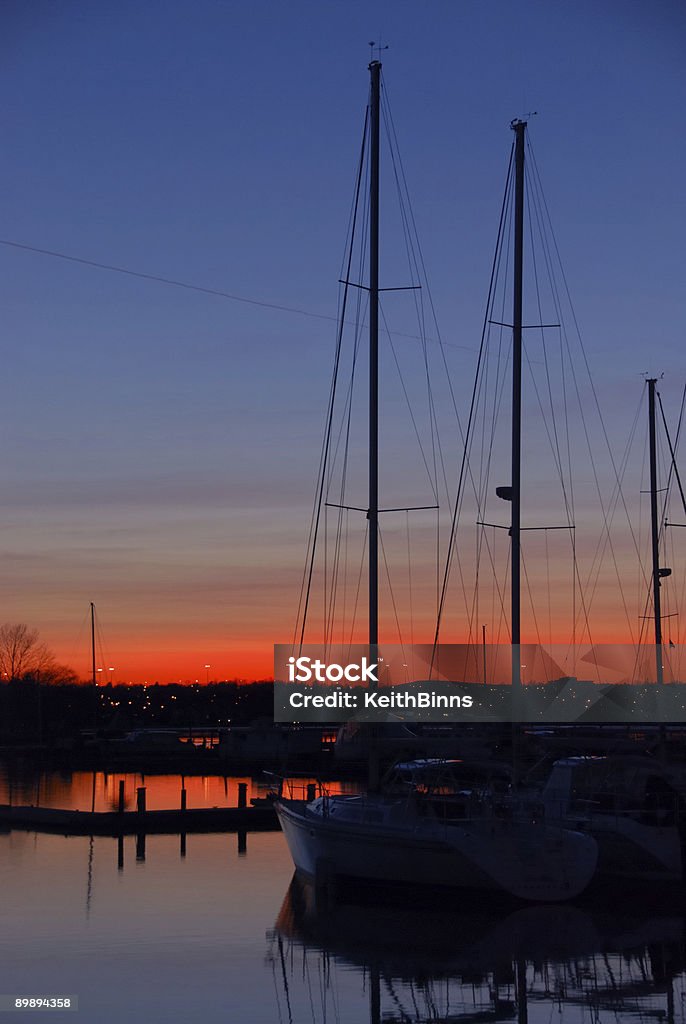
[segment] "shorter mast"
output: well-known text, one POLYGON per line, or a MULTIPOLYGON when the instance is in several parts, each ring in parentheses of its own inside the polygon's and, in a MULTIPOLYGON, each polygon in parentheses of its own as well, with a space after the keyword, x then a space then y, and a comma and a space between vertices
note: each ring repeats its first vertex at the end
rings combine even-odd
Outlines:
POLYGON ((97 687, 96 664, 95 626, 95 607, 93 602, 90 602, 91 639, 91 653, 92 683, 94 687, 97 687))
MULTIPOLYGON (((95 606, 93 602, 90 602, 91 649, 91 662, 92 682, 93 704, 93 728, 94 738, 97 737, 98 719, 98 712, 99 704, 97 686, 96 657, 95 630, 95 606)), ((95 772, 93 778, 92 801, 91 811, 94 811, 95 803, 95 772)))
POLYGON ((660 569, 659 560, 659 526, 657 493, 656 411, 655 404, 655 392, 656 378, 651 378, 647 380, 648 386, 649 416, 650 495, 651 510, 652 570, 654 623, 654 629, 656 652, 656 677, 658 685, 664 683, 663 666, 660 577, 670 575, 670 569, 660 569))

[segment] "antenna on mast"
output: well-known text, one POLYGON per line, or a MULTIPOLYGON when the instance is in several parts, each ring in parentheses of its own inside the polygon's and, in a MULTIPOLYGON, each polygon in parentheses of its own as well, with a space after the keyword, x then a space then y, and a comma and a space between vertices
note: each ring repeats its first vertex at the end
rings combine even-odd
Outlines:
POLYGON ((372 64, 375 60, 379 62, 382 52, 389 49, 389 45, 382 45, 381 42, 369 41, 370 51, 370 57, 372 64), (376 59, 374 56, 374 49, 376 49, 376 59))

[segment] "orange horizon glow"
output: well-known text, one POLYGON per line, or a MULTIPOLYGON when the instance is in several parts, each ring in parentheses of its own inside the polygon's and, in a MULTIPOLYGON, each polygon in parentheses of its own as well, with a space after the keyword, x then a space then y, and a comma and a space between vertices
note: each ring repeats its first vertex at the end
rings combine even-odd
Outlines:
MULTIPOLYGON (((243 562, 215 595, 208 566, 198 566, 194 576, 157 565, 155 579, 135 565, 127 575, 121 567, 116 581, 105 578, 92 593, 96 609, 96 670, 98 685, 170 683, 198 685, 216 681, 264 681, 273 679, 273 645, 292 643, 301 572, 302 548, 294 543, 285 551, 280 531, 278 543, 261 556, 241 548, 226 554, 226 563, 243 562)), ((652 605, 645 606, 643 579, 637 588, 635 560, 624 551, 616 572, 610 567, 600 577, 586 606, 588 626, 560 571, 561 558, 554 558, 555 574, 547 578, 545 570, 532 556, 527 560, 528 578, 536 597, 535 619, 527 592, 522 595, 522 642, 546 645, 599 644, 651 643, 652 624, 640 614, 650 614, 652 605), (621 573, 625 597, 619 593, 617 581, 621 573), (574 636, 570 624, 574 616, 577 624, 574 636)), ((58 601, 46 583, 48 566, 39 579, 20 578, 17 570, 10 581, 14 607, 5 609, 3 619, 36 628, 58 663, 70 667, 83 682, 91 681, 90 603, 83 579, 60 592, 58 601)), ((387 531, 384 543, 395 572, 392 599, 387 585, 381 592, 380 638, 383 643, 433 644, 436 618, 436 587, 425 545, 413 533, 413 564, 411 596, 398 537, 387 531)), ((482 573, 476 601, 469 590, 469 607, 456 572, 442 619, 440 643, 481 643, 484 624, 487 644, 509 644, 509 594, 506 583, 499 593, 482 573)), ((323 628, 321 579, 316 577, 304 640, 307 645, 323 641, 366 643, 366 596, 361 596, 353 618, 352 597, 340 601, 341 619, 330 632, 323 628)), ((686 643, 679 617, 671 616, 663 624, 665 642, 686 643)), ((463 554, 465 583, 474 575, 474 568, 463 554)), ((674 568, 674 579, 685 578, 686 568, 674 568)))
MULTIPOLYGON (((150 685, 171 683, 190 685, 223 682, 251 683, 272 681, 274 677, 273 664, 273 644, 269 641, 252 645, 211 645, 211 638, 203 645, 204 653, 189 639, 183 645, 177 636, 170 639, 168 645, 161 644, 158 636, 155 648, 146 648, 138 636, 109 638, 108 646, 112 657, 103 659, 99 652, 96 658, 97 685, 145 684, 150 685)), ((84 650, 78 659, 70 658, 68 648, 57 643, 50 646, 58 664, 71 667, 83 683, 90 683, 92 672, 89 651, 84 650)), ((634 644, 630 638, 619 630, 608 629, 607 633, 594 635, 592 645, 586 639, 578 645, 588 647, 603 644, 634 644)), ((542 647, 569 644, 571 639, 560 631, 540 640, 542 647)), ((441 637, 441 642, 447 644, 481 644, 481 638, 462 636, 441 637)), ((433 636, 428 634, 412 638, 415 644, 433 644, 433 636)), ((539 643, 537 636, 524 636, 522 643, 539 643)), ((366 643, 364 636, 359 634, 355 642, 366 643)), ((307 644, 317 643, 316 638, 308 637, 307 644)), ((651 641, 650 636, 643 638, 643 643, 650 645, 651 641)), ((487 645, 497 643, 487 635, 487 645)), ((500 646, 509 646, 508 641, 501 641, 500 646)), ((389 643, 396 642, 389 633, 389 643)))

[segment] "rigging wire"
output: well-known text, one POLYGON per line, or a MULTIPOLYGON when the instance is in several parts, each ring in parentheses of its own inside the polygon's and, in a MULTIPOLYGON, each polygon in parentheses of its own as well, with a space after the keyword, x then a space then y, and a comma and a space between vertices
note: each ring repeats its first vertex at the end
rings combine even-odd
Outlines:
POLYGON ((524 575, 532 616, 538 646, 541 647, 542 643, 541 637, 532 590, 526 565, 526 561, 524 551, 524 545, 520 545, 520 549, 522 569, 524 575))
POLYGON ((435 469, 434 464, 434 476, 432 477, 429 465, 410 400, 405 381, 393 341, 392 334, 389 328, 385 312, 381 303, 379 303, 381 318, 385 325, 391 351, 400 382, 403 394, 421 455, 435 502, 439 502, 435 469))
MULTIPOLYGON (((467 440, 462 429, 451 376, 448 369, 444 348, 451 343, 444 342, 440 331, 432 293, 428 282, 429 278, 412 205, 410 201, 410 194, 397 140, 397 136, 391 110, 388 101, 384 100, 383 106, 390 128, 390 138, 393 142, 391 153, 398 152, 398 167, 404 191, 407 198, 409 221, 412 227, 412 235, 415 241, 418 261, 417 266, 418 278, 424 281, 424 285, 439 346, 454 411, 461 439, 463 443, 467 440)), ((471 351, 471 347, 453 345, 452 347, 466 348, 471 351)), ((386 96, 388 96, 388 90, 384 83, 386 96)))
MULTIPOLYGON (((671 464, 677 474, 683 511, 686 511, 686 506, 676 464, 676 453, 678 448, 686 403, 686 384, 683 390, 674 443, 672 444, 662 404, 660 393, 657 393, 662 419, 670 450, 671 464)), ((686 596, 686 571, 682 575, 681 592, 677 607, 683 607, 686 596)), ((680 625, 677 629, 677 640, 681 642, 681 628, 680 625)), ((676 560, 673 550, 672 564, 675 564, 676 560)), ((673 534, 672 530, 672 546, 674 545, 673 534)), ((665 527, 672 524, 665 523, 665 527)))
POLYGON ((413 598, 412 575, 411 540, 410 535, 410 522, 409 511, 406 511, 406 533, 407 549, 408 571, 408 584, 409 606, 410 628, 410 645, 414 646, 414 621, 413 598))
MULTIPOLYGON (((331 322, 338 325, 339 317, 335 315, 319 313, 302 308, 243 296, 224 290, 196 284, 190 282, 107 263, 8 239, 0 239, 0 245, 88 267, 131 277, 249 305, 281 312, 291 313, 313 319, 331 322)), ((396 336, 418 341, 435 342, 432 338, 396 331, 396 336)), ((444 346, 473 352, 473 347, 450 342, 440 342, 444 346)))
MULTIPOLYGON (((366 290, 356 289, 356 313, 351 368, 339 431, 333 455, 329 461, 326 494, 327 501, 330 496, 341 440, 344 435, 344 441, 339 492, 337 526, 334 543, 334 558, 335 572, 329 585, 324 577, 323 596, 325 610, 328 602, 328 611, 324 617, 324 640, 325 644, 333 637, 338 591, 338 569, 343 538, 343 513, 348 472, 354 389, 358 356, 360 350, 364 312, 368 303, 368 294, 366 290)), ((362 229, 358 247, 357 275, 361 281, 364 276, 365 257, 370 223, 370 209, 367 203, 362 221, 362 229)), ((363 194, 368 195, 370 167, 366 162, 363 194)), ((353 223, 348 241, 353 252, 355 244, 355 227, 353 223)), ((348 268, 343 277, 344 285, 350 285, 350 272, 348 268)), ((325 545, 325 562, 329 546, 325 545)), ((341 625, 343 630, 344 620, 341 625)))
MULTIPOLYGON (((534 207, 537 223, 539 223, 538 212, 535 206, 535 193, 531 187, 530 176, 526 175, 529 186, 527 193, 527 214, 529 226, 530 249, 536 298, 539 317, 539 329, 541 333, 541 342, 552 425, 551 431, 536 377, 534 373, 529 354, 525 349, 524 356, 545 431, 560 481, 564 506, 571 540, 574 535, 574 526, 563 468, 559 442, 559 433, 556 419, 545 336, 541 295, 536 256, 536 248, 533 243, 534 235, 532 216, 532 206, 534 207)), ((547 556, 548 536, 545 530, 546 558, 547 556)), ((550 615, 550 603, 548 609, 550 615)))
POLYGON ((107 649, 105 645, 104 638, 99 616, 95 608, 94 614, 96 641, 96 661, 98 649, 100 654, 101 665, 99 671, 104 675, 105 666, 110 664, 111 660, 109 657, 107 649))
POLYGON ((359 599, 365 562, 365 558, 368 541, 369 531, 367 522, 363 544, 356 590, 355 598, 351 620, 350 634, 348 643, 350 648, 352 646, 358 607, 359 607, 359 599))
MULTIPOLYGON (((573 607, 572 630, 572 651, 576 637, 577 616, 576 611, 576 585, 578 580, 579 593, 581 601, 581 612, 588 637, 591 643, 590 610, 587 603, 578 565, 573 524, 574 518, 572 498, 573 490, 573 478, 569 440, 569 424, 564 367, 564 352, 566 347, 590 460, 595 475, 596 469, 582 402, 566 331, 563 309, 555 276, 553 261, 548 235, 554 239, 551 219, 547 213, 547 207, 530 140, 527 140, 527 149, 531 159, 526 168, 530 199, 534 209, 542 252, 555 313, 559 321, 561 361, 567 442, 570 496, 568 500, 558 446, 554 451, 554 456, 562 482, 564 502, 571 536, 572 558, 572 601, 573 607)), ((602 509, 602 495, 597 481, 597 489, 602 509)), ((557 262, 563 272, 559 250, 557 262)), ((547 358, 544 347, 544 360, 547 368, 547 358)), ((577 332, 580 345, 582 345, 581 334, 577 332)), ((625 601, 625 612, 629 621, 628 611, 625 601)), ((536 276, 536 286, 538 291, 538 280, 536 276)), ((572 303, 568 292, 568 302, 572 303)), ((532 252, 536 253, 533 245, 532 252)))
MULTIPOLYGON (((334 562, 336 571, 328 588, 324 578, 323 595, 325 606, 328 594, 329 614, 324 619, 324 636, 325 644, 333 635, 337 597, 338 568, 342 541, 343 513, 348 472, 354 388, 358 357, 361 343, 363 312, 368 302, 367 293, 358 288, 356 299, 356 315, 351 368, 346 397, 336 448, 330 462, 327 484, 326 498, 329 498, 341 437, 345 427, 345 437, 342 460, 337 522, 334 546, 334 562)), ((364 275, 365 254, 370 222, 370 210, 367 204, 360 240, 357 272, 361 281, 364 275)), ((364 194, 368 193, 369 177, 370 169, 367 163, 365 170, 364 194)), ((349 240, 354 245, 354 230, 349 240)), ((349 284, 349 274, 345 279, 349 284)))
POLYGON ((502 233, 513 164, 514 145, 511 149, 505 192, 502 204, 487 300, 477 363, 476 375, 471 398, 463 451, 458 479, 455 504, 450 530, 446 562, 440 596, 429 676, 430 679, 439 638, 442 618, 450 575, 451 564, 455 549, 457 525, 460 507, 460 501, 468 457, 470 439, 474 420, 479 374, 483 360, 488 328, 488 313, 492 299, 498 255, 502 233))
MULTIPOLYGON (((591 565, 587 577, 586 589, 590 589, 589 605, 592 603, 598 586, 604 557, 609 544, 610 531, 620 498, 620 492, 628 466, 643 404, 643 397, 640 395, 626 446, 619 467, 618 479, 615 483, 609 499, 606 514, 603 505, 604 519, 604 528, 597 542, 591 565)), ((643 562, 639 555, 636 560, 636 569, 639 574, 644 573, 643 562)), ((625 603, 625 613, 629 622, 631 639, 633 643, 634 631, 631 622, 628 609, 625 603)), ((640 553, 640 534, 635 544, 640 553)), ((614 549, 610 547, 611 555, 614 560, 614 549)), ((618 574, 619 570, 615 559, 615 567, 618 574)))
MULTIPOLYGON (((326 428, 320 456, 318 479, 308 541, 309 567, 306 563, 300 591, 293 642, 295 646, 299 621, 302 613, 302 622, 299 641, 299 648, 304 643, 304 639, 311 592, 316 544, 320 522, 327 461, 330 446, 333 415, 341 353, 345 310, 347 303, 349 285, 345 284, 342 300, 342 312, 337 333, 333 374, 330 389, 326 428)), ((365 113, 363 136, 358 166, 354 205, 353 222, 357 217, 368 128, 369 114, 368 108, 365 113)), ((353 249, 351 244, 349 250, 346 279, 348 281, 352 259, 353 249)))
MULTIPOLYGON (((478 401, 483 401, 483 412, 481 433, 480 472, 480 485, 477 503, 477 519, 483 521, 486 517, 486 508, 497 427, 503 402, 512 348, 511 343, 505 346, 503 321, 505 316, 506 293, 503 285, 500 301, 499 323, 497 333, 497 352, 493 398, 490 417, 490 431, 488 445, 484 456, 488 395, 488 375, 491 358, 490 352, 494 326, 491 322, 496 300, 495 290, 490 309, 487 313, 488 330, 483 378, 480 388, 478 401)), ((482 528, 476 535, 476 556, 475 583, 471 611, 467 606, 468 622, 468 641, 472 643, 474 626, 478 623, 478 605, 480 590, 480 571, 483 545, 486 545, 491 567, 491 587, 499 590, 498 576, 495 563, 488 539, 482 528)), ((508 236, 500 242, 495 273, 496 286, 508 278, 513 225, 511 211, 514 200, 514 178, 509 168, 509 192, 506 185, 507 204, 504 215, 508 236), (503 253, 506 259, 502 268, 503 253)), ((499 593, 502 612, 502 622, 507 618, 504 602, 504 593, 499 593)))
MULTIPOLYGON (((424 304, 421 284, 422 272, 415 252, 414 243, 420 250, 420 244, 412 212, 411 202, 402 167, 400 154, 394 142, 394 127, 391 120, 388 104, 384 99, 382 109, 389 142, 389 150, 400 210, 402 226, 409 268, 410 280, 417 283, 418 287, 412 287, 412 297, 422 339, 422 350, 427 399, 434 479, 432 482, 436 503, 438 498, 437 444, 440 448, 440 439, 437 435, 437 428, 434 403, 429 372, 428 351, 426 341, 424 304)), ((449 493, 443 460, 441 451, 441 459, 447 495, 449 493)), ((424 272, 425 287, 430 298, 427 276, 424 272)), ((440 342, 440 332, 434 315, 434 322, 440 342)), ((388 336, 392 339, 389 331, 388 336)))
MULTIPOLYGON (((589 384, 597 416, 600 423, 602 434, 625 514, 628 527, 637 557, 641 558, 623 492, 596 388, 591 371, 578 320, 571 295, 537 165, 535 155, 529 142, 529 149, 533 171, 541 201, 547 229, 544 239, 551 238, 553 248, 549 256, 554 252, 556 265, 559 269, 564 291, 589 384)), ((579 392, 576 374, 569 347, 558 291, 552 278, 551 283, 553 290, 553 297, 563 329, 563 333, 568 351, 570 369, 580 410, 591 464, 606 529, 607 525, 604 506, 594 458, 579 392)), ((616 571, 618 584, 629 630, 634 633, 611 539, 608 533, 608 540, 616 571)))
MULTIPOLYGON (((421 271, 421 276, 424 281, 433 322, 438 340, 442 363, 448 387, 462 449, 465 450, 469 443, 468 431, 463 430, 445 351, 447 343, 443 342, 429 285, 423 253, 416 225, 402 160, 399 155, 398 161, 400 174, 407 199, 409 215, 418 255, 419 265, 417 272, 421 271)), ((442 614, 441 601, 441 588, 439 564, 440 550, 440 520, 437 516, 436 606, 436 619, 442 614)), ((466 610, 469 618, 469 605, 459 551, 451 550, 449 542, 447 559, 451 561, 456 555, 460 574, 460 578, 466 610)), ((451 518, 454 512, 451 508, 450 489, 448 485, 440 439, 437 431, 439 457, 451 518)), ((471 464, 468 459, 462 469, 466 474, 476 497, 477 489, 472 470, 471 464)), ((458 481, 458 494, 455 499, 457 505, 464 500, 464 490, 458 481)), ((426 379, 430 402, 430 412, 435 416, 435 408, 431 395, 430 381, 426 379)), ((396 138, 390 107, 388 113, 392 137, 396 138)), ((470 638, 473 624, 470 619, 470 638)), ((483 346, 483 331, 480 345, 483 346)))
MULTIPOLYGON (((672 472, 676 478, 684 512, 686 515, 686 498, 682 484, 676 461, 676 454, 684 409, 684 402, 686 399, 686 385, 683 394, 677 432, 674 445, 672 445, 671 439, 663 407, 661 396, 657 391, 658 402, 662 420, 668 444, 671 460, 667 486, 668 490, 671 483, 672 472)), ((663 516, 665 510, 663 507, 663 516)))
MULTIPOLYGON (((549 441, 560 481, 564 506, 569 530, 569 538, 572 554, 572 635, 570 639, 572 652, 575 648, 576 618, 576 587, 579 570, 576 555, 576 541, 574 523, 573 479, 569 438, 569 425, 564 366, 564 357, 561 361, 561 381, 564 417, 564 433, 568 457, 568 478, 565 477, 555 407, 545 334, 536 252, 536 247, 533 243, 530 247, 541 336, 541 342, 552 429, 552 436, 543 407, 529 357, 526 352, 526 361, 549 441)), ((532 219, 532 208, 536 221, 539 237, 543 237, 540 209, 534 182, 527 165, 525 169, 529 188, 527 194, 527 212, 529 223, 529 237, 533 242, 534 234, 532 219)), ((552 609, 550 589, 548 539, 548 531, 545 531, 546 563, 548 590, 549 641, 552 644, 552 609)), ((585 611, 586 624, 590 635, 588 615, 585 611)))
POLYGON ((404 644, 402 632, 390 573, 381 529, 379 529, 379 534, 380 544, 388 585, 391 603, 403 659, 405 662, 404 644))
MULTIPOLYGON (((337 524, 334 548, 334 561, 335 573, 330 587, 329 610, 325 617, 325 633, 324 640, 326 645, 328 636, 333 635, 337 589, 336 585, 338 576, 342 538, 345 492, 348 470, 350 439, 352 420, 352 403, 354 380, 360 341, 359 332, 354 339, 352 366, 346 401, 346 408, 341 428, 345 425, 345 439, 339 493, 337 524)), ((338 442, 331 462, 332 466, 329 474, 326 497, 329 498, 333 471, 338 446, 338 442)), ((325 579, 324 592, 325 605, 327 598, 327 588, 325 579)), ((325 543, 325 557, 327 548, 325 543)))
MULTIPOLYGON (((438 471, 439 463, 449 511, 453 512, 445 462, 438 426, 435 404, 429 369, 429 359, 425 328, 425 316, 423 295, 425 290, 441 354, 442 361, 458 429, 459 436, 463 437, 461 424, 431 290, 399 145, 389 103, 385 94, 382 99, 382 112, 389 142, 393 174, 395 180, 411 280, 424 283, 420 289, 413 289, 412 294, 420 330, 425 338, 422 349, 425 382, 426 386, 433 473, 433 486, 436 504, 435 560, 436 584, 436 616, 438 612, 440 571, 440 552, 441 548, 438 471)), ((390 331, 388 336, 392 343, 390 331)))

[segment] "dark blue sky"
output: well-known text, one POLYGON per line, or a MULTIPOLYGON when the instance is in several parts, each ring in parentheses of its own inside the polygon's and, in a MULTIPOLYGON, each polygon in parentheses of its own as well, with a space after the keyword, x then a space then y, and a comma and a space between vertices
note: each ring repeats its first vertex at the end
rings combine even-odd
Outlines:
MULTIPOLYGON (((684 220, 686 12, 677 2, 446 2, 274 2, 43 2, 4 4, 1 17, 2 167, 0 238, 332 316, 367 91, 368 39, 384 38, 384 72, 438 314, 462 402, 468 396, 510 143, 509 120, 535 110, 531 134, 592 368, 620 447, 646 370, 668 373, 664 394, 676 401, 684 381, 684 220)), ((97 600, 116 659, 133 675, 177 662, 182 676, 209 658, 221 675, 239 673, 259 645, 287 637, 313 482, 334 338, 333 323, 225 300, 72 264, 0 245, 0 296, 3 312, 2 448, 0 454, 4 618, 36 624, 65 660, 79 661, 77 633, 88 600, 97 600)))

